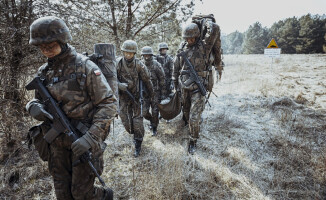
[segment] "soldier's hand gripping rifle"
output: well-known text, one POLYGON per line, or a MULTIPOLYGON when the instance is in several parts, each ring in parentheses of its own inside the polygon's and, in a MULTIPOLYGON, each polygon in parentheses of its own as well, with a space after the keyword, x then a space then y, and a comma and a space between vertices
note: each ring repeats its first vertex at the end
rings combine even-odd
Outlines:
MULTIPOLYGON (((40 96, 43 103, 46 107, 48 112, 53 116, 52 124, 51 124, 53 131, 48 134, 48 132, 44 137, 45 140, 50 143, 61 133, 68 135, 72 142, 75 142, 78 138, 79 140, 78 133, 75 128, 70 122, 65 113, 61 110, 56 101, 51 95, 47 89, 44 85, 40 77, 36 76, 26 87, 27 90, 37 90, 40 96)), ((105 190, 113 192, 112 190, 107 187, 104 181, 100 176, 91 161, 91 153, 89 150, 79 157, 79 162, 87 162, 90 167, 101 183, 105 190)))
MULTIPOLYGON (((136 104, 137 104, 137 100, 136 102, 134 95, 133 97, 132 93, 127 89, 123 90, 119 90, 121 91, 126 94, 127 94, 128 97, 136 104)), ((128 82, 126 78, 123 77, 125 76, 120 75, 120 79, 126 82, 127 82, 128 85, 128 82)))
POLYGON ((176 55, 178 56, 182 56, 182 57, 184 61, 186 66, 187 66, 189 70, 190 80, 195 83, 198 87, 199 90, 202 95, 202 96, 206 96, 207 92, 203 84, 199 78, 197 72, 196 72, 194 67, 191 63, 187 57, 185 52, 183 51, 176 55))

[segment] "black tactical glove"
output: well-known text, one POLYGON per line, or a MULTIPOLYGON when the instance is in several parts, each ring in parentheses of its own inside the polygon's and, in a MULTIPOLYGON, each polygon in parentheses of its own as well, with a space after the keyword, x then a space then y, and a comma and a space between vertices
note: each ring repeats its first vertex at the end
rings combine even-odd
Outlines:
POLYGON ((128 88, 128 84, 126 83, 118 83, 118 89, 122 91, 126 91, 128 88))
POLYGON ((53 116, 44 109, 44 105, 39 103, 37 103, 30 105, 28 104, 27 103, 26 108, 31 116, 35 119, 39 121, 44 121, 48 119, 53 120, 53 116))
POLYGON ((81 137, 74 142, 72 143, 71 148, 74 154, 78 157, 80 156, 91 148, 95 148, 97 146, 98 142, 91 136, 89 132, 85 132, 87 133, 81 137))

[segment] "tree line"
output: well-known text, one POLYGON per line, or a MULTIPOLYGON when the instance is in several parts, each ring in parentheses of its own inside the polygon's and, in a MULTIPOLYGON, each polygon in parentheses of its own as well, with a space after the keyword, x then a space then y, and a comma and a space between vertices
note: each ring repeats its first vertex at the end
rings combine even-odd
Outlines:
POLYGON ((170 53, 175 53, 182 39, 181 34, 181 24, 193 15, 194 0, 187 1, 183 0, 100 0, 96 1, 80 0, 59 0, 55 1, 43 0, 0 0, 0 6, 0 110, 0 134, 5 132, 6 140, 9 143, 25 136, 21 132, 26 131, 24 127, 30 123, 30 119, 24 109, 27 101, 33 98, 32 93, 27 93, 24 87, 36 72, 39 66, 45 62, 45 58, 36 47, 28 44, 29 40, 29 27, 32 22, 40 17, 52 15, 63 19, 67 24, 71 32, 73 40, 70 43, 80 52, 84 52, 93 53, 93 46, 97 43, 112 43, 116 45, 117 55, 120 55, 120 46, 125 40, 130 39, 137 41, 140 53, 140 48, 147 45, 152 47, 156 51, 159 42, 167 42, 170 47, 170 53))
POLYGON ((270 41, 273 37, 275 39, 278 45, 282 50, 282 53, 289 54, 299 54, 322 53, 326 53, 326 15, 314 15, 308 14, 299 18, 295 17, 289 18, 276 22, 269 28, 263 27, 259 21, 250 26, 247 31, 243 33, 236 31, 226 35, 221 36, 223 52, 225 54, 262 54, 270 41))

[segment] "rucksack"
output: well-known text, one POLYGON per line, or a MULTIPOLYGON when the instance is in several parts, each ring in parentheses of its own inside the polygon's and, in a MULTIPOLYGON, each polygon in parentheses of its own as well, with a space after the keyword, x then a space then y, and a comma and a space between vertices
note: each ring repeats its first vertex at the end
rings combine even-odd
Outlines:
POLYGON ((115 54, 116 50, 114 45, 113 44, 105 43, 99 43, 94 45, 94 53, 90 55, 89 56, 86 52, 82 53, 87 56, 93 62, 99 67, 105 77, 119 103, 118 86, 117 74, 116 63, 116 58, 115 54))
POLYGON ((209 47, 208 49, 212 51, 208 52, 211 58, 213 59, 210 59, 210 64, 212 64, 218 72, 220 76, 221 76, 223 68, 221 56, 222 52, 221 50, 220 29, 218 25, 217 26, 216 21, 213 14, 208 14, 210 15, 196 15, 192 18, 192 22, 197 24, 199 28, 200 32, 200 39, 203 40, 205 39, 205 35, 207 34, 207 28, 205 25, 208 20, 212 22, 213 23, 210 23, 211 27, 210 28, 210 32, 215 35, 215 37, 208 41, 206 41, 206 45, 210 46, 209 47))

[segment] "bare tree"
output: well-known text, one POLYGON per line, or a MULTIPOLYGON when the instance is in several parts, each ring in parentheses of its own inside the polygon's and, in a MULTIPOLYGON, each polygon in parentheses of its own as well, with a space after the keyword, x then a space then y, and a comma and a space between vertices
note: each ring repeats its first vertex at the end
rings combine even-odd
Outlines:
MULTIPOLYGON (((143 36, 146 35, 153 35, 153 32, 148 30, 154 30, 156 26, 164 21, 169 21, 169 23, 164 23, 171 28, 166 30, 167 31, 181 33, 175 30, 180 29, 181 22, 184 21, 191 16, 194 4, 192 0, 185 3, 181 0, 156 0, 152 1, 148 0, 109 0, 105 1, 69 0, 61 0, 54 2, 44 2, 44 8, 50 13, 65 18, 73 29, 74 34, 78 34, 78 38, 85 34, 84 40, 85 39, 92 43, 107 41, 113 41, 118 48, 123 40, 130 39, 140 40, 149 39, 143 36), (81 30, 86 26, 89 26, 88 31, 81 30)), ((162 39, 160 34, 156 34, 156 42, 162 39)), ((153 40, 154 36, 149 38, 153 40)))

